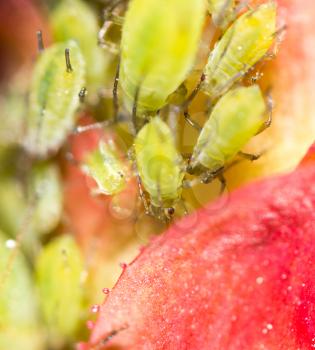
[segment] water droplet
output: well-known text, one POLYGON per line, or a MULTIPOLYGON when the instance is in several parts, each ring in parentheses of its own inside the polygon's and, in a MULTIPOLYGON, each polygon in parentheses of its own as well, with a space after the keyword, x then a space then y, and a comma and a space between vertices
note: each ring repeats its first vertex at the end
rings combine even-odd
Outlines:
POLYGON ((269 323, 266 325, 266 327, 268 330, 272 330, 273 329, 273 325, 269 323))
POLYGON ((260 285, 264 282, 264 278, 261 276, 260 276, 256 278, 256 283, 260 285))
POLYGON ((90 320, 89 319, 86 323, 87 328, 90 330, 92 330, 94 328, 95 324, 93 321, 90 320))
POLYGON ((125 263, 120 263, 120 267, 123 269, 126 269, 127 268, 127 264, 125 263))
POLYGON ((96 304, 91 307, 91 312, 94 313, 98 313, 100 309, 100 306, 96 304))
POLYGON ((17 242, 16 241, 12 239, 8 239, 5 243, 6 248, 11 249, 13 249, 17 246, 17 242))
POLYGON ((283 273, 282 275, 281 273, 281 279, 285 280, 286 278, 287 280, 287 274, 283 273))
POLYGON ((108 288, 104 288, 103 287, 102 292, 106 295, 110 293, 110 289, 108 288))

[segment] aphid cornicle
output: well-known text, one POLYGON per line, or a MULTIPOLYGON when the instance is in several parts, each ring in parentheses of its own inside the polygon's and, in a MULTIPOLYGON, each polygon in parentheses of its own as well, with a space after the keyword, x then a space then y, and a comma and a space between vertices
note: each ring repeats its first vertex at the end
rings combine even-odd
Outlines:
POLYGON ((56 44, 44 50, 39 56, 34 68, 29 97, 29 109, 26 119, 26 133, 23 144, 29 153, 39 157, 46 157, 50 151, 55 151, 61 146, 69 131, 73 129, 76 121, 76 117, 75 112, 79 105, 79 98, 78 94, 85 82, 85 62, 80 50, 75 42, 71 41, 64 43, 56 44))
POLYGON ((105 82, 106 74, 106 66, 109 59, 108 55, 97 45, 98 21, 97 15, 89 5, 89 4, 81 0, 61 0, 51 14, 50 19, 53 37, 56 42, 62 42, 70 40, 76 41, 79 46, 86 61, 86 81, 89 92, 95 93, 97 89, 105 82))
POLYGON ((204 80, 200 88, 213 99, 214 99, 226 92, 236 81, 241 79, 247 71, 261 59, 267 52, 270 48, 273 42, 276 29, 276 4, 271 1, 261 5, 254 9, 247 12, 237 19, 226 32, 210 54, 207 64, 204 70, 204 80))
POLYGON ((105 141, 101 140, 97 149, 88 154, 85 158, 85 160, 82 165, 82 169, 86 174, 94 179, 98 186, 95 192, 107 195, 114 195, 120 192, 125 188, 126 182, 126 168, 120 158, 112 140, 105 141))
POLYGON ((134 144, 136 163, 139 176, 140 176, 142 185, 150 197, 150 203, 153 207, 162 208, 171 208, 175 202, 181 198, 182 184, 184 175, 182 158, 176 148, 172 133, 166 123, 157 116, 144 126, 142 128, 136 137, 134 144))
POLYGON ((225 29, 231 22, 234 18, 236 14, 235 5, 235 0, 208 0, 208 5, 209 13, 211 14, 213 23, 218 27, 222 29, 225 29))
POLYGON ((227 93, 218 101, 203 128, 200 134, 192 154, 189 166, 189 172, 194 174, 203 172, 214 173, 223 168, 229 160, 235 156, 249 140, 259 132, 265 123, 266 105, 260 89, 257 85, 247 87, 241 87, 231 90, 227 93))
POLYGON ((122 31, 120 73, 120 83, 123 93, 123 99, 127 109, 131 111, 138 90, 137 103, 138 111, 156 111, 167 103, 167 98, 185 79, 194 62, 198 47, 206 8, 204 0, 131 0, 126 14, 122 31))

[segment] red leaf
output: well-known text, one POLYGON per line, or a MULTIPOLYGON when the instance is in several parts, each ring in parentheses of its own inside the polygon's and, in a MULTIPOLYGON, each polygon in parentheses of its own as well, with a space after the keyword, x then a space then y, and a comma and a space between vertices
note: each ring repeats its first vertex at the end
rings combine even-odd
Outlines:
POLYGON ((91 349, 205 349, 218 350, 231 349, 235 350, 258 349, 312 349, 315 345, 315 279, 314 275, 315 253, 315 186, 315 165, 300 168, 291 174, 274 178, 250 185, 232 193, 225 208, 214 216, 212 210, 217 207, 215 203, 197 212, 196 217, 189 216, 176 224, 162 236, 154 240, 122 274, 117 284, 101 308, 100 316, 91 336, 91 349))

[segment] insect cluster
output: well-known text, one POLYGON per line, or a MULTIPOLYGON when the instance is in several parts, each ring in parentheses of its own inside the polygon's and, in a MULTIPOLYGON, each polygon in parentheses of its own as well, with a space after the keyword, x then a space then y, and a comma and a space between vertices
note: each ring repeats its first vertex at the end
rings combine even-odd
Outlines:
MULTIPOLYGON (((174 0, 129 0, 112 2, 105 12, 105 22, 99 34, 101 45, 117 53, 118 63, 112 91, 113 112, 111 117, 100 123, 75 129, 80 132, 100 127, 109 128, 115 131, 118 124, 125 123, 132 141, 125 159, 113 140, 100 140, 97 148, 89 153, 80 163, 81 169, 97 183, 97 192, 109 195, 115 195, 124 189, 129 178, 136 177, 146 213, 163 220, 170 220, 179 204, 186 211, 181 191, 197 183, 208 183, 216 179, 220 180, 223 191, 225 185, 224 172, 234 162, 237 155, 254 161, 257 156, 241 152, 242 147, 253 137, 271 124, 271 111, 258 84, 244 84, 244 77, 269 55, 276 37, 276 4, 270 0, 252 8, 239 1, 231 0, 174 0), (211 50, 203 67, 199 81, 194 89, 188 89, 186 83, 196 64, 205 24, 209 23, 207 13, 211 16, 213 24, 220 36, 211 50), (182 155, 176 141, 176 129, 170 127, 167 116, 172 111, 184 116, 186 121, 200 133, 190 155, 182 155), (202 127, 189 114, 190 105, 199 93, 207 96, 206 121, 202 127), (121 39, 119 45, 109 41, 108 34, 113 26, 121 26, 121 39)), ((91 77, 96 74, 93 59, 98 58, 100 47, 88 46, 90 38, 82 27, 75 33, 71 41, 56 43, 46 49, 40 44, 40 52, 34 70, 29 99, 29 112, 26 123, 25 149, 35 157, 46 158, 61 147, 70 131, 74 130, 77 122, 77 110, 89 92, 91 77)), ((77 8, 76 16, 86 16, 86 12, 78 0, 67 0, 56 13, 54 20, 66 33, 70 12, 77 8)))

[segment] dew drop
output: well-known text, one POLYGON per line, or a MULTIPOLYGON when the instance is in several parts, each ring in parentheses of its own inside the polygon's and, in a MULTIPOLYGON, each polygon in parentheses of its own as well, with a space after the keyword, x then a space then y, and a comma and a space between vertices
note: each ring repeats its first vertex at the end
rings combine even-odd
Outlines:
POLYGON ((8 239, 5 243, 6 248, 11 249, 12 249, 16 248, 17 244, 17 242, 16 241, 12 239, 8 239))
POLYGON ((120 263, 120 267, 123 269, 126 269, 127 268, 127 264, 125 263, 120 263))
POLYGON ((100 306, 96 304, 91 307, 91 312, 94 313, 98 313, 100 309, 100 306))
POLYGON ((102 290, 103 294, 107 295, 108 294, 110 293, 110 289, 108 288, 103 288, 102 290))
POLYGON ((264 282, 264 278, 261 276, 260 276, 256 278, 256 283, 260 285, 264 282))
POLYGON ((95 324, 93 321, 89 320, 86 322, 86 327, 90 330, 92 330, 94 328, 95 324))

